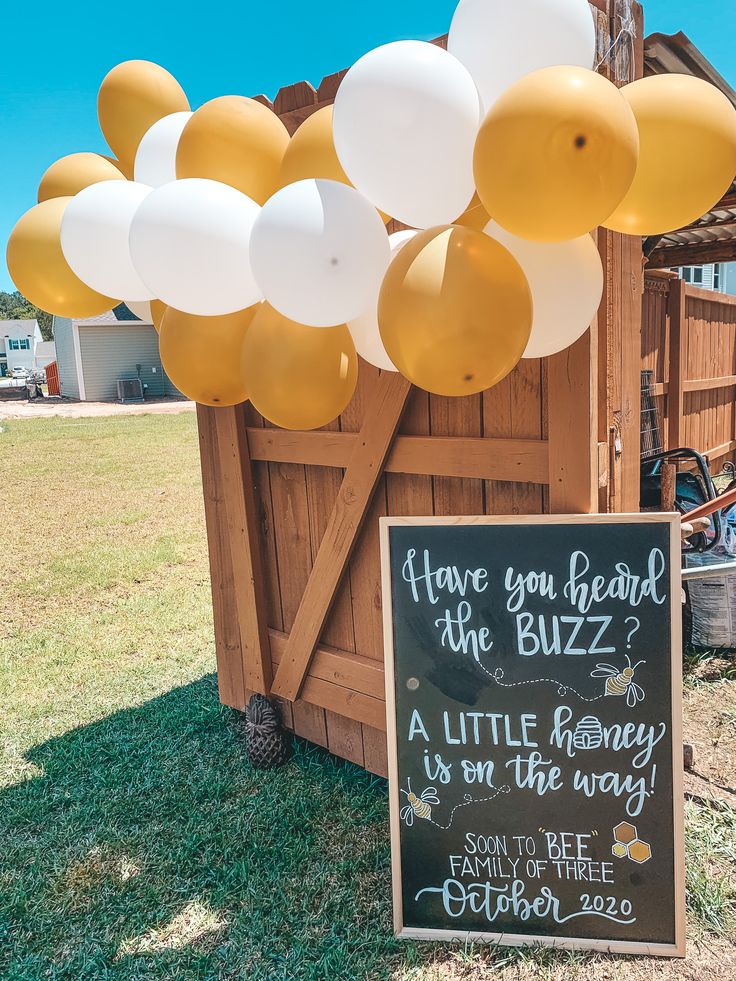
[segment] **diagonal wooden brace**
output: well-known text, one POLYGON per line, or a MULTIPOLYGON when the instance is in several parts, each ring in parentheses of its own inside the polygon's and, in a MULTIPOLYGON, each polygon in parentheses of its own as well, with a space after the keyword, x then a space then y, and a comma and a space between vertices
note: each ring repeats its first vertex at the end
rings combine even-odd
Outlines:
POLYGON ((397 373, 384 373, 379 380, 374 398, 366 410, 365 421, 347 467, 342 484, 303 595, 286 647, 272 686, 272 693, 292 701, 298 697, 340 581, 343 576, 381 474, 411 389, 410 383, 397 373))

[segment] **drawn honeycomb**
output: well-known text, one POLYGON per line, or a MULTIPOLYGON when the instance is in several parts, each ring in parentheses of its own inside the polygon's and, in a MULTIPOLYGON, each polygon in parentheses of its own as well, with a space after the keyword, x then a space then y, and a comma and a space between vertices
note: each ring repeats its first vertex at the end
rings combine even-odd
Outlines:
POLYGON ((650 844, 639 839, 636 827, 627 822, 622 822, 613 828, 614 844, 612 848, 612 854, 619 859, 627 858, 638 864, 643 864, 653 857, 650 844))

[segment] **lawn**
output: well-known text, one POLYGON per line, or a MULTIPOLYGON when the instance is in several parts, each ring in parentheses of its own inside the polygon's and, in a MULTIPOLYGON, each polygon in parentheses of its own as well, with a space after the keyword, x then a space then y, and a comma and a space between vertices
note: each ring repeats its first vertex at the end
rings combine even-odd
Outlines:
POLYGON ((667 964, 539 951, 461 949, 400 943, 391 936, 386 783, 299 741, 289 765, 272 774, 255 773, 247 762, 238 716, 217 704, 207 559, 194 416, 180 415, 0 422, 0 493, 5 533, 0 559, 0 710, 0 841, 0 977, 9 981, 105 979, 394 979, 398 981, 440 981, 463 978, 558 979, 733 978, 736 974, 736 764, 736 683, 732 658, 692 658, 686 694, 687 732, 698 743, 700 776, 688 776, 688 892, 690 949, 687 961, 667 964))

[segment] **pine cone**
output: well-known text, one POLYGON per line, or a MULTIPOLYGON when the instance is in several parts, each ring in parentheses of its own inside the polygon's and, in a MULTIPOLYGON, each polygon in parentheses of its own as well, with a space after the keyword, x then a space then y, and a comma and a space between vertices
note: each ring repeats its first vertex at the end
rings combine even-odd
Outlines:
POLYGON ((246 750, 253 766, 257 769, 269 769, 278 767, 284 763, 288 755, 289 745, 276 708, 262 694, 254 694, 246 708, 245 717, 246 750))

